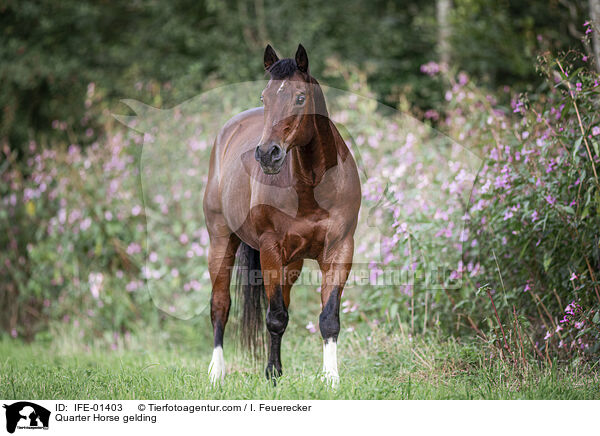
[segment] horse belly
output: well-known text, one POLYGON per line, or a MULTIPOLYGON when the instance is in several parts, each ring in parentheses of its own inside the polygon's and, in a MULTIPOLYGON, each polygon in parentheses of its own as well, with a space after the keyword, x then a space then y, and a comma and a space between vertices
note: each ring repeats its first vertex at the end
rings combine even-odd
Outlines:
POLYGON ((250 193, 249 182, 242 177, 237 172, 237 176, 233 176, 222 183, 221 190, 221 199, 223 216, 230 230, 234 233, 239 236, 241 240, 254 248, 257 248, 257 235, 249 224, 250 208, 250 193))

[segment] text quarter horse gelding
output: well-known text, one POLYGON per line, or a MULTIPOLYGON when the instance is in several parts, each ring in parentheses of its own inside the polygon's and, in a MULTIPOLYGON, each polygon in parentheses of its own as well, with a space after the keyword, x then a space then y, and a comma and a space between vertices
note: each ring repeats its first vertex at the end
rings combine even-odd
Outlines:
POLYGON ((243 309, 241 326, 243 337, 248 344, 256 341, 257 331, 262 325, 261 301, 266 297, 266 327, 270 336, 269 356, 265 375, 274 381, 282 372, 280 353, 281 340, 287 326, 290 291, 302 268, 304 259, 316 259, 322 274, 321 297, 322 310, 319 319, 319 326, 323 341, 323 369, 326 380, 334 387, 338 382, 336 346, 340 326, 339 313, 341 294, 351 268, 354 248, 353 238, 357 222, 361 196, 359 179, 355 161, 333 122, 329 119, 324 96, 318 83, 309 73, 307 52, 300 44, 294 59, 279 59, 271 46, 267 46, 264 55, 264 65, 271 78, 260 96, 264 106, 245 111, 228 121, 218 134, 211 154, 209 175, 203 205, 210 239, 209 266, 212 284, 211 317, 214 333, 214 348, 209 370, 210 379, 214 383, 224 378, 223 336, 231 305, 230 280, 237 252, 238 273, 242 274, 243 309))

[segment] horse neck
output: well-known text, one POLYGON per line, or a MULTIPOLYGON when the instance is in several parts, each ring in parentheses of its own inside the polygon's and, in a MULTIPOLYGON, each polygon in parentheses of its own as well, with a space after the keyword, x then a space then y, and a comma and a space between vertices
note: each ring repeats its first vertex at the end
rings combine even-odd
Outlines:
POLYGON ((296 185, 314 188, 320 183, 322 178, 326 171, 337 164, 337 152, 334 135, 331 126, 330 121, 327 116, 319 115, 313 115, 315 130, 315 134, 311 140, 304 146, 295 147, 292 151, 292 166, 291 164, 292 176, 296 185))

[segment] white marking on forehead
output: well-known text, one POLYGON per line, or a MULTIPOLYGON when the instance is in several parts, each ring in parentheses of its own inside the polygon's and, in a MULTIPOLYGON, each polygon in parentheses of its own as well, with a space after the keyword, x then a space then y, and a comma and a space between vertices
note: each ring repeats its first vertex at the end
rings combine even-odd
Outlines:
POLYGON ((278 90, 277 93, 278 94, 282 91, 287 82, 288 81, 283 81, 278 90))

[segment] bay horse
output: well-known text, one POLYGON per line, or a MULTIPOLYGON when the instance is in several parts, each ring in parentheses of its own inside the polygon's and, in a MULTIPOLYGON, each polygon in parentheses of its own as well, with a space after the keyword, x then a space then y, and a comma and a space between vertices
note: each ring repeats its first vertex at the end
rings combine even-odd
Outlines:
POLYGON ((316 259, 322 274, 321 297, 322 310, 319 317, 319 327, 323 342, 323 378, 334 387, 339 381, 336 351, 338 334, 340 330, 339 312, 341 295, 352 265, 355 232, 361 200, 361 190, 356 164, 343 139, 328 115, 324 95, 317 81, 310 74, 306 50, 300 44, 294 58, 280 59, 268 44, 264 53, 264 67, 271 77, 261 95, 262 107, 253 108, 235 116, 224 125, 216 137, 211 154, 208 180, 203 201, 203 206, 210 243, 208 264, 212 284, 211 305, 211 319, 214 337, 214 349, 208 372, 213 385, 224 379, 223 337, 231 306, 230 281, 237 252, 238 272, 242 277, 243 302, 241 328, 244 341, 251 346, 262 326, 263 310, 260 298, 266 300, 266 327, 270 337, 269 355, 265 375, 274 382, 282 373, 280 346, 289 318, 290 291, 302 268, 304 259, 316 259))

